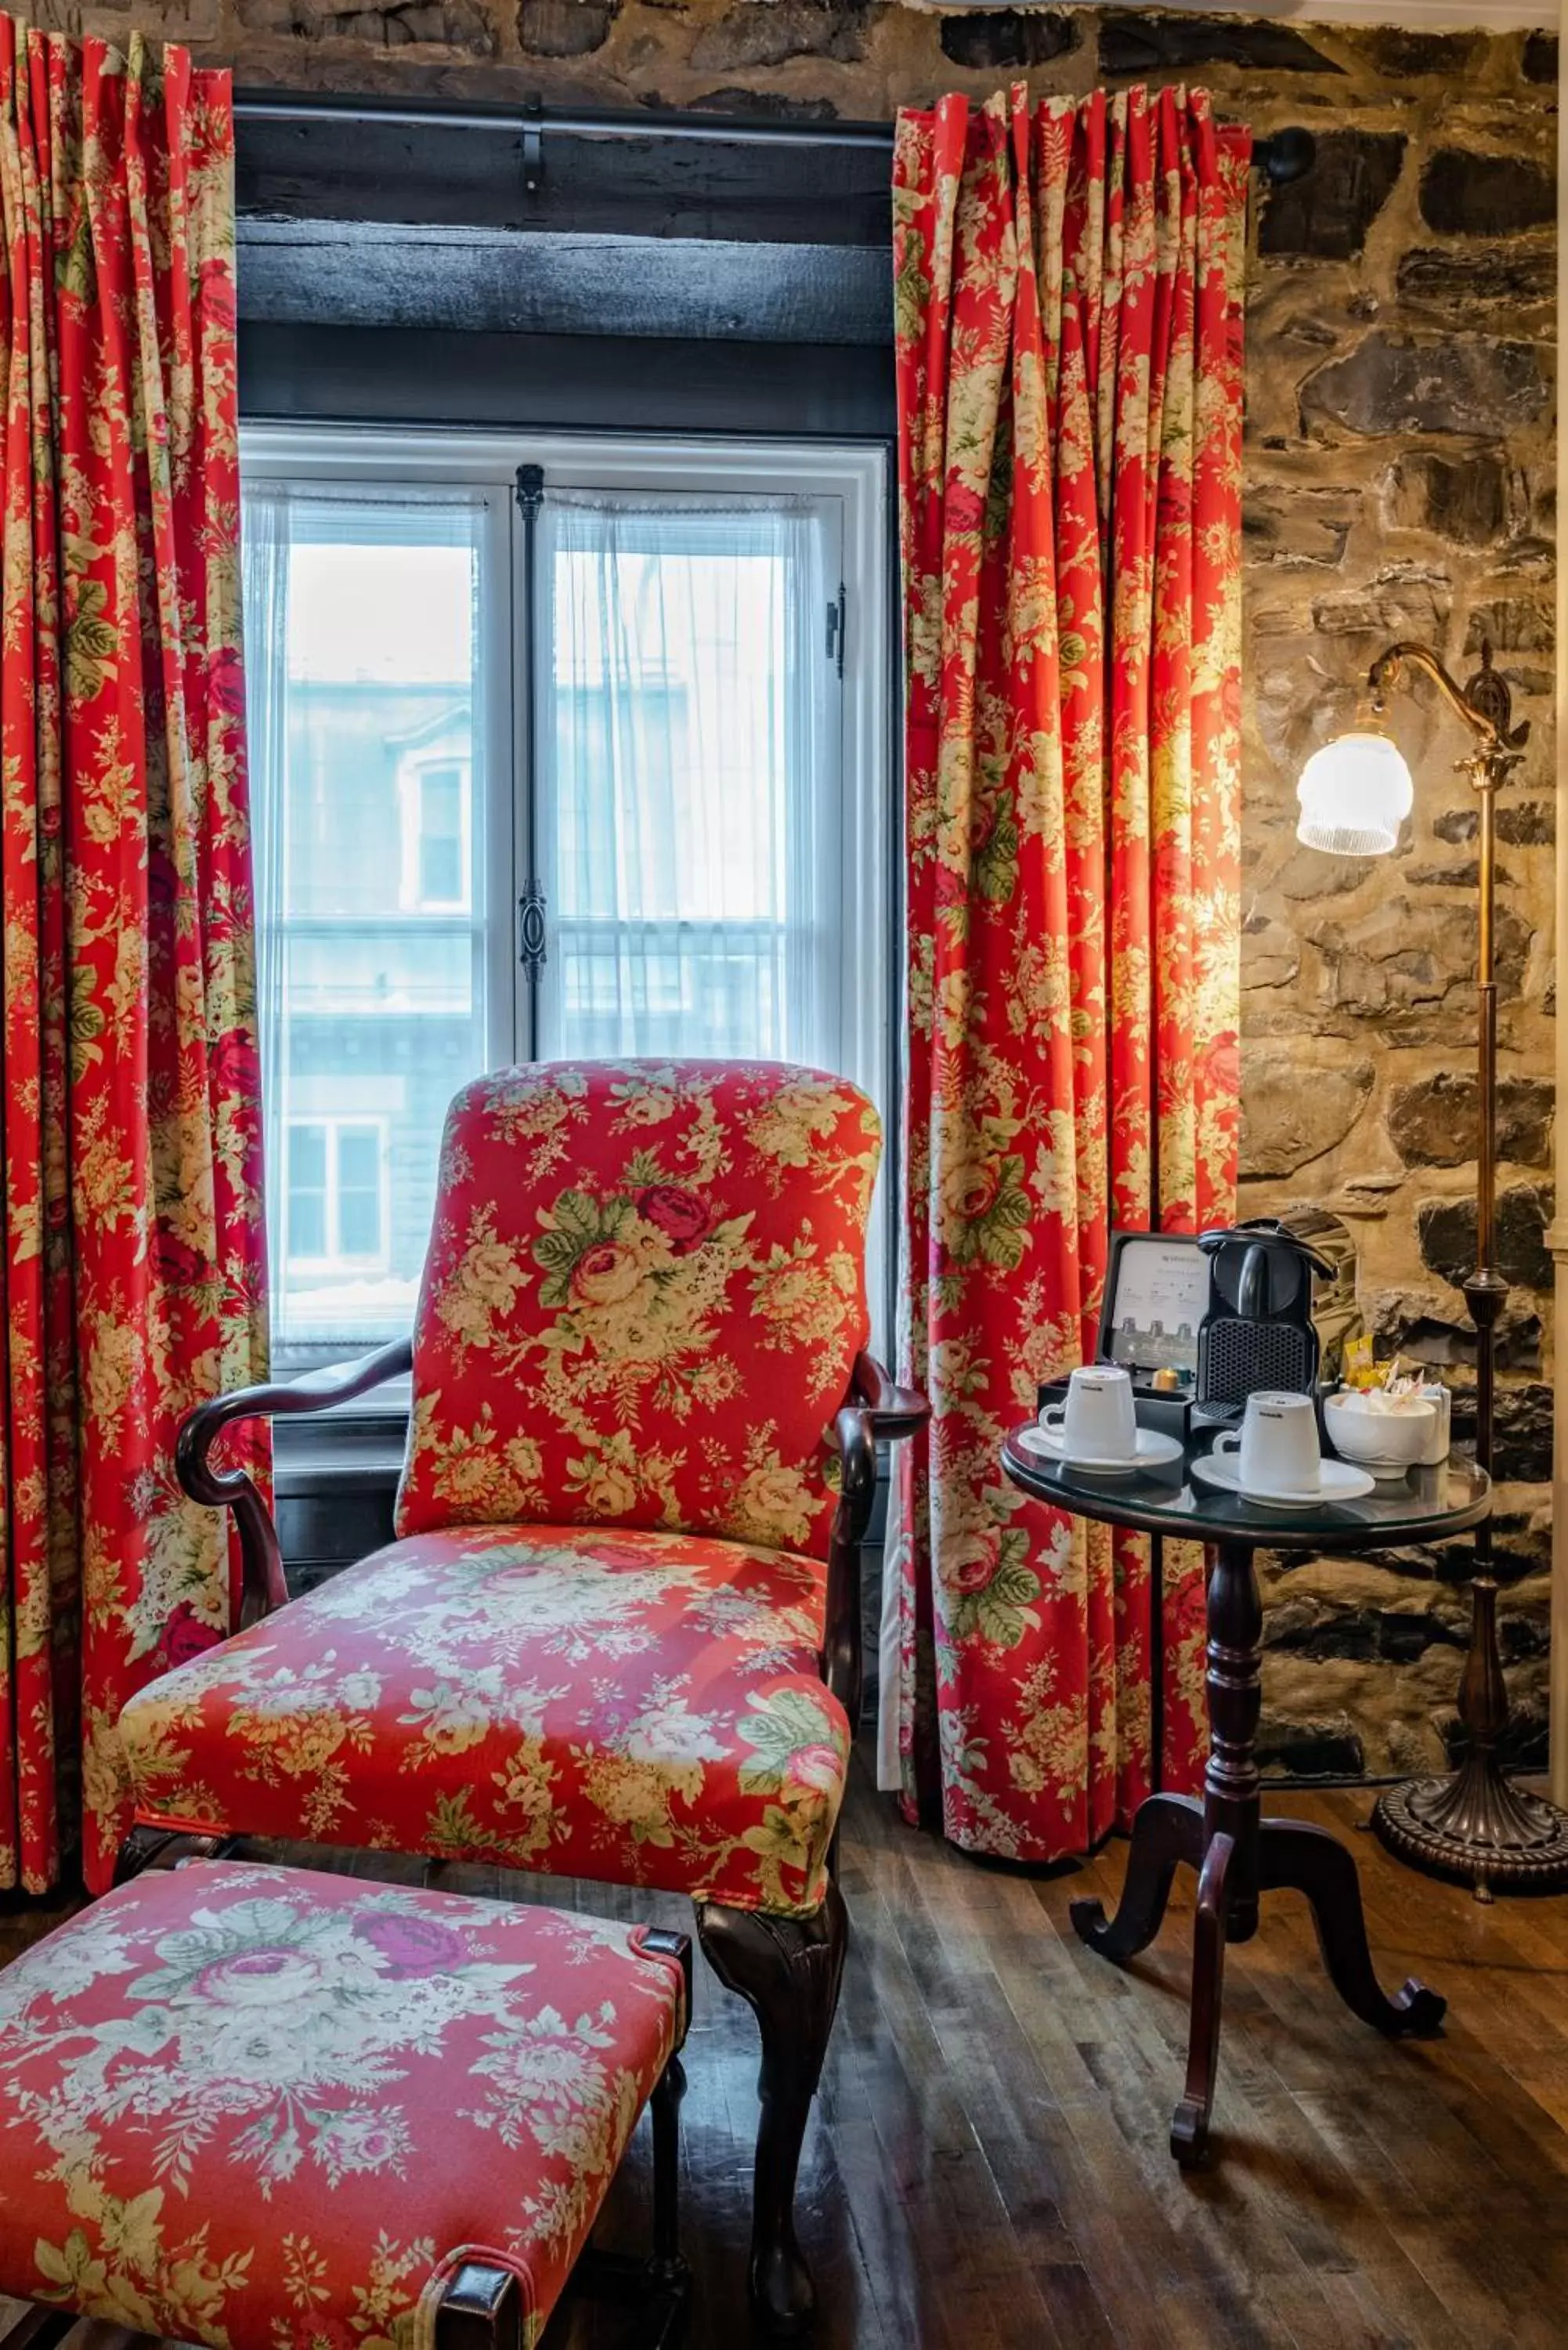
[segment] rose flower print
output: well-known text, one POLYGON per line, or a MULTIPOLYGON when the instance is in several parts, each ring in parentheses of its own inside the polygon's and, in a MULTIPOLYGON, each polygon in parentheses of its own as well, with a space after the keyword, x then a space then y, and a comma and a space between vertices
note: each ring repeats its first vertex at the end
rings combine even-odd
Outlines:
POLYGON ((441 1190, 416 1331, 412 1431, 397 1521, 402 1534, 449 1524, 607 1523, 717 1534, 825 1556, 835 1507, 833 1426, 868 1329, 864 1279, 866 1225, 880 1149, 880 1126, 869 1101, 840 1079, 791 1066, 690 1062, 533 1066, 494 1074, 464 1088, 452 1106, 441 1156, 441 1190))

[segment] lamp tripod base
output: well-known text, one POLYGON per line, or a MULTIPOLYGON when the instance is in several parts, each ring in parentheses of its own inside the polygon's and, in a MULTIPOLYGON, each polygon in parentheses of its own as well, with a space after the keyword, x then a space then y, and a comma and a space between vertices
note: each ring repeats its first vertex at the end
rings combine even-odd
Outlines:
POLYGON ((1490 1900, 1495 1891, 1550 1894, 1568 1889, 1568 1814, 1511 1783, 1490 1753, 1475 1752, 1451 1774, 1407 1783, 1383 1794, 1373 1811, 1372 1825, 1385 1846, 1401 1860, 1425 1873, 1469 1885, 1479 1900, 1490 1900))

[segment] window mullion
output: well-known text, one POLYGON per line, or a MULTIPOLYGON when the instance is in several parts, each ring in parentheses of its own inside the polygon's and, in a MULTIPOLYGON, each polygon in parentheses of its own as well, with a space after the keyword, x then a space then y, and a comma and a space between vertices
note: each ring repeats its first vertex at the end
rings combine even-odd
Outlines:
POLYGON ((542 998, 547 979, 551 926, 557 910, 548 904, 541 866, 540 752, 544 703, 550 684, 540 659, 541 615, 549 588, 540 575, 548 559, 546 532, 541 527, 545 493, 545 469, 536 463, 523 463, 517 468, 514 497, 515 596, 513 672, 515 685, 514 814, 514 845, 512 948, 519 1049, 529 1059, 538 1058, 542 1049, 542 998))

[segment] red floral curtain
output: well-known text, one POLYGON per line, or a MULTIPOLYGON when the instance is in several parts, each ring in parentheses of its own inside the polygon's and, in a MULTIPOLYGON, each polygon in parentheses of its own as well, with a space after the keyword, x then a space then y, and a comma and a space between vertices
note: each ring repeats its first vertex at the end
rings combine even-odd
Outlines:
POLYGON ((232 1573, 216 1516, 182 1502, 172 1479, 173 1434, 192 1403, 265 1370, 259 1123, 241 686, 232 124, 228 76, 193 70, 184 51, 50 37, 0 16, 0 357, 4 365, 0 865, 5 940, 0 987, 4 1392, 0 1404, 0 1887, 47 1888, 78 1835, 88 1887, 105 1887, 124 1818, 115 1722, 135 1688, 227 1627, 232 1573))
MULTIPOLYGON (((928 1440, 908 1448, 895 1555, 901 1604, 898 1738, 906 1808, 928 1809, 939 1785, 946 1832, 967 1848, 1036 1862, 1083 1849, 1129 1815, 1151 1783, 1148 1547, 1023 1500, 1000 1474, 1000 1440, 1034 1409, 1036 1382, 1093 1355, 1111 1225, 1189 1230, 1232 1215, 1238 1115, 1240 497, 1243 256, 1249 135, 1217 126, 1200 91, 1030 101, 1022 86, 977 109, 958 96, 899 120, 895 171, 897 348, 907 685, 908 1057, 901 1359, 935 1411, 928 1440)), ((1165 1554, 1166 1784, 1192 1784, 1201 1755, 1201 1555, 1165 1554)))

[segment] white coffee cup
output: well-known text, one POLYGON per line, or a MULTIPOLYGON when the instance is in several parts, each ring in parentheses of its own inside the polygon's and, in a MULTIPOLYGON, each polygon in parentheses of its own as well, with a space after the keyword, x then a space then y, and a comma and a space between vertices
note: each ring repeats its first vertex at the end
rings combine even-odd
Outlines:
POLYGON ((1096 1461, 1134 1461, 1137 1456, 1137 1420, 1130 1373, 1121 1367, 1097 1364, 1079 1367, 1071 1372, 1065 1401, 1045 1407, 1039 1415, 1041 1428, 1061 1438, 1066 1451, 1075 1458, 1096 1461))
POLYGON ((1249 1492, 1315 1494, 1321 1483, 1321 1454, 1314 1402, 1311 1396, 1291 1392, 1258 1391, 1248 1397, 1241 1430, 1223 1432, 1214 1440, 1213 1454, 1237 1457, 1241 1487, 1249 1492))

